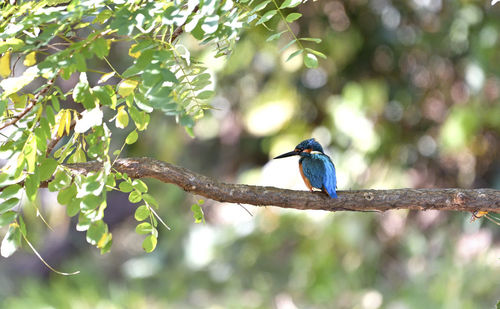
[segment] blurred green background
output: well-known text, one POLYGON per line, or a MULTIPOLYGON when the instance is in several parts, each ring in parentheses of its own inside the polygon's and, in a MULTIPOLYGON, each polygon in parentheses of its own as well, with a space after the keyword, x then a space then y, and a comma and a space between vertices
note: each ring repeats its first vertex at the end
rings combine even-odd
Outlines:
MULTIPOLYGON (((489 1, 413 0, 406 1, 374 0, 310 1, 296 9, 304 16, 291 27, 301 37, 317 37, 323 40, 318 49, 328 56, 317 69, 304 69, 300 56, 285 62, 294 47, 278 52, 291 39, 285 35, 277 42, 265 42, 271 32, 262 26, 244 31, 230 58, 214 58, 215 52, 202 48, 186 35, 180 41, 205 62, 217 80, 213 110, 195 124, 193 140, 170 118, 155 113, 149 128, 134 145, 126 149, 122 156, 150 156, 225 181, 305 190, 294 159, 270 161, 273 156, 289 150, 305 138, 314 137, 321 142, 336 164, 340 190, 367 188, 393 188, 486 187, 500 189, 500 5, 491 6, 489 1)), ((5 308, 357 308, 369 309, 452 308, 493 308, 500 297, 500 227, 483 218, 470 223, 470 214, 441 212, 329 213, 318 211, 297 211, 245 206, 253 216, 240 206, 204 201, 206 224, 195 224, 189 207, 201 197, 188 195, 177 187, 148 180, 151 192, 161 203, 160 212, 173 231, 160 230, 160 243, 151 255, 141 251, 142 236, 134 233, 133 208, 124 194, 110 192, 105 220, 113 232, 112 252, 102 256, 84 240, 85 235, 74 230, 75 221, 68 218, 52 193, 41 192, 40 206, 54 231, 47 230, 32 207, 25 207, 30 238, 49 263, 63 271, 81 270, 79 275, 64 277, 51 272, 26 248, 0 264, 0 307, 5 308)), ((129 61, 123 45, 112 45, 114 62, 129 61)), ((278 21, 269 23, 271 29, 285 30, 278 21)))

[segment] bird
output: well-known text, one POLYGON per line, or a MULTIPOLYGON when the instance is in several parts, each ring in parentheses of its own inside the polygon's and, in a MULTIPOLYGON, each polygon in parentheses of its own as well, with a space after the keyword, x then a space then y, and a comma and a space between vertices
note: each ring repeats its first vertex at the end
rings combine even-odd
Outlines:
POLYGON ((337 185, 335 166, 329 156, 324 153, 323 148, 320 143, 313 138, 302 141, 296 146, 294 150, 280 155, 273 159, 278 159, 296 155, 300 156, 299 163, 299 170, 305 184, 312 192, 313 188, 317 188, 329 195, 330 198, 338 198, 336 191, 337 185))

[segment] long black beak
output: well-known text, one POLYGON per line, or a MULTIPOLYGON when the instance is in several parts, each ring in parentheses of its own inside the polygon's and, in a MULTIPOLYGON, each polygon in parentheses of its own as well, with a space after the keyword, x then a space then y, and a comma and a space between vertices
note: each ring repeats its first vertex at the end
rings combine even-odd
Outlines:
POLYGON ((288 152, 280 155, 274 158, 274 159, 278 159, 292 156, 297 155, 299 155, 299 152, 295 151, 290 151, 292 152, 288 152))

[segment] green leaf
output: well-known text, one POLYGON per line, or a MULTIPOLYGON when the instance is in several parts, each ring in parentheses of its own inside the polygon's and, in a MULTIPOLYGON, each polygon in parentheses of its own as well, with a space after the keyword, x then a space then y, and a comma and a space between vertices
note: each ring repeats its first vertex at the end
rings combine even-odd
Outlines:
POLYGON ((0 213, 2 213, 4 212, 12 209, 18 205, 20 201, 18 198, 11 198, 0 203, 0 213))
POLYGON ((319 38, 299 38, 299 40, 304 41, 309 41, 314 42, 319 44, 319 42, 320 44, 322 40, 319 38))
POLYGON ((100 79, 99 79, 97 83, 99 84, 102 83, 106 82, 108 80, 115 75, 115 73, 113 70, 112 72, 106 73, 102 75, 100 79))
POLYGON ((306 48, 306 50, 324 59, 327 59, 326 55, 318 51, 314 50, 310 48, 306 48))
POLYGON ((193 127, 194 125, 194 121, 191 116, 187 115, 183 115, 180 119, 179 124, 186 127, 193 127))
POLYGON ((101 105, 110 106, 112 106, 113 102, 113 101, 111 97, 114 93, 114 91, 110 88, 105 87, 107 86, 101 87, 102 86, 97 86, 92 88, 92 91, 94 95, 98 98, 101 105), (112 91, 108 91, 109 88, 112 91))
POLYGON ((0 215, 0 227, 2 227, 13 222, 16 218, 18 215, 18 213, 14 211, 8 211, 0 215))
POLYGON ((77 198, 73 199, 67 204, 66 208, 66 212, 68 216, 72 217, 76 215, 80 210, 81 199, 75 199, 77 198))
POLYGON ((120 106, 118 109, 117 115, 116 118, 116 122, 115 124, 117 128, 122 128, 122 129, 128 126, 129 121, 129 117, 127 112, 126 111, 124 106, 120 106))
POLYGON ((99 206, 102 201, 102 199, 101 197, 90 194, 82 198, 81 205, 81 209, 84 210, 91 210, 95 209, 99 206))
POLYGON ((191 211, 193 212, 193 216, 195 220, 195 223, 198 223, 205 222, 204 215, 204 213, 200 205, 198 204, 193 204, 191 207, 191 211))
POLYGON ((298 49, 300 50, 297 50, 289 55, 286 60, 286 62, 303 53, 304 50, 302 49, 298 49))
POLYGON ((272 1, 269 0, 265 0, 267 1, 262 2, 255 7, 251 12, 250 14, 252 14, 259 11, 263 9, 272 1))
POLYGON ((133 187, 130 183, 126 181, 122 181, 119 185, 120 192, 121 191, 125 193, 131 192, 134 188, 133 187))
POLYGON ((157 244, 157 238, 153 235, 148 235, 144 240, 142 244, 143 249, 148 253, 152 252, 155 248, 157 244))
POLYGON ((93 23, 99 23, 101 24, 108 20, 112 15, 113 17, 113 13, 112 11, 108 9, 103 9, 105 10, 100 11, 96 18, 94 19, 93 23))
POLYGON ((129 79, 124 79, 126 80, 122 80, 118 86, 118 90, 117 91, 120 96, 125 97, 126 97, 132 94, 137 86, 138 85, 138 81, 133 80, 129 79))
POLYGON ((53 181, 50 182, 48 186, 49 190, 49 191, 53 192, 58 191, 70 185, 72 179, 71 178, 65 171, 59 170, 56 174, 53 181))
POLYGON ((31 134, 23 150, 24 155, 28 166, 27 170, 29 173, 33 173, 35 169, 36 165, 36 159, 37 145, 35 135, 31 134))
POLYGON ((292 23, 294 21, 298 19, 303 15, 299 13, 289 13, 291 14, 287 15, 286 20, 288 23, 292 23))
POLYGON ((129 201, 132 203, 137 203, 141 201, 142 199, 142 195, 139 191, 135 190, 129 194, 129 201))
POLYGON ((91 244, 92 245, 96 245, 105 233, 107 233, 108 228, 106 224, 101 220, 100 220, 90 224, 88 231, 87 229, 86 238, 87 242, 91 244))
POLYGON ((8 186, 0 192, 0 203, 2 200, 6 200, 16 196, 18 194, 22 187, 21 186, 17 184, 13 184, 8 186))
POLYGON ((147 113, 143 111, 139 111, 138 109, 133 106, 128 109, 130 115, 136 126, 139 131, 142 131, 146 129, 149 123, 150 117, 147 113))
POLYGON ((283 31, 282 31, 278 33, 276 33, 270 36, 266 39, 266 42, 271 42, 271 41, 279 39, 282 34, 286 32, 286 30, 285 30, 283 31))
POLYGON ((126 144, 132 144, 136 142, 138 138, 138 134, 136 130, 133 130, 133 131, 129 133, 125 141, 126 144))
POLYGON ((25 182, 25 188, 26 194, 28 198, 30 201, 34 201, 36 198, 39 185, 40 184, 39 179, 39 173, 37 174, 31 174, 26 177, 25 182))
POLYGON ((148 187, 147 186, 142 180, 137 179, 132 182, 132 186, 137 190, 142 193, 144 193, 148 191, 148 187))
POLYGON ((22 39, 14 38, 9 38, 5 41, 0 41, 0 53, 3 53, 10 49, 13 51, 17 51, 18 50, 25 45, 24 41, 20 40, 22 39))
POLYGON ((52 176, 58 165, 58 163, 55 159, 49 158, 43 158, 42 160, 41 158, 41 163, 39 169, 40 181, 44 181, 47 180, 52 177, 52 176))
POLYGON ((134 217, 137 221, 142 221, 149 217, 150 216, 150 212, 149 208, 145 205, 142 205, 137 208, 135 212, 134 217))
POLYGON ((97 248, 101 248, 101 252, 99 253, 103 254, 109 252, 112 244, 112 234, 107 232, 103 234, 97 244, 97 248))
POLYGON ((313 54, 308 52, 304 58, 304 64, 309 68, 315 68, 318 66, 318 62, 317 57, 313 54))
POLYGON ((297 6, 302 3, 302 0, 285 0, 281 6, 280 5, 280 9, 288 8, 292 8, 297 6))
POLYGON ((45 110, 47 119, 51 125, 55 125, 55 116, 53 108, 51 106, 47 106, 45 110))
POLYGON ((210 98, 213 97, 214 93, 214 91, 209 90, 205 90, 207 91, 204 91, 198 94, 197 97, 200 100, 205 100, 210 98))
POLYGON ((85 58, 83 54, 79 53, 75 53, 73 56, 73 58, 75 65, 77 71, 81 72, 85 72, 87 71, 87 67, 85 58))
POLYGON ((57 200, 61 205, 65 205, 69 203, 73 200, 75 199, 77 192, 77 188, 74 182, 73 184, 66 188, 60 191, 59 192, 57 196, 57 200))
POLYGON ((153 228, 149 222, 144 222, 142 223, 141 223, 136 226, 136 230, 135 230, 137 234, 147 234, 152 233, 153 229, 153 228))
POLYGON ((13 223, 11 224, 10 224, 9 228, 5 236, 2 241, 0 249, 0 254, 4 257, 6 258, 10 256, 20 247, 21 241, 21 232, 18 224, 17 223, 13 223))
POLYGON ((11 73, 11 66, 10 62, 11 56, 11 52, 7 52, 2 56, 0 58, 0 77, 5 78, 9 77, 11 73))
POLYGON ((159 205, 155 198, 149 194, 143 194, 142 197, 145 202, 151 206, 152 206, 158 209, 159 205))
POLYGON ((101 37, 95 40, 90 47, 90 49, 98 58, 102 59, 108 55, 109 51, 110 44, 108 44, 108 43, 112 42, 101 37))
POLYGON ((38 75, 39 71, 37 66, 33 66, 25 70, 21 76, 17 77, 12 77, 4 79, 0 82, 0 86, 6 91, 1 95, 5 98, 14 93, 18 92, 25 86, 32 82, 38 75))
POLYGON ((258 25, 264 23, 268 21, 276 15, 277 11, 278 10, 271 10, 267 12, 257 21, 256 25, 258 25))

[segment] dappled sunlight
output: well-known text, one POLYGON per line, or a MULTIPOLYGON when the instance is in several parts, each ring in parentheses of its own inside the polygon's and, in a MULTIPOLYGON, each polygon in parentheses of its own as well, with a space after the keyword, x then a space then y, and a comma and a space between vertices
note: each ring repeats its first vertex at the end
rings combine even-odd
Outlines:
POLYGON ((338 97, 332 97, 329 101, 331 106, 333 118, 335 122, 335 126, 337 130, 350 138, 354 147, 363 152, 374 151, 379 144, 378 137, 375 133, 373 123, 363 115, 362 111, 338 97))
POLYGON ((293 106, 289 101, 283 100, 278 101, 271 101, 259 104, 251 108, 245 118, 245 124, 248 131, 253 134, 259 136, 269 135, 276 132, 284 126, 291 119, 293 112, 293 106))

